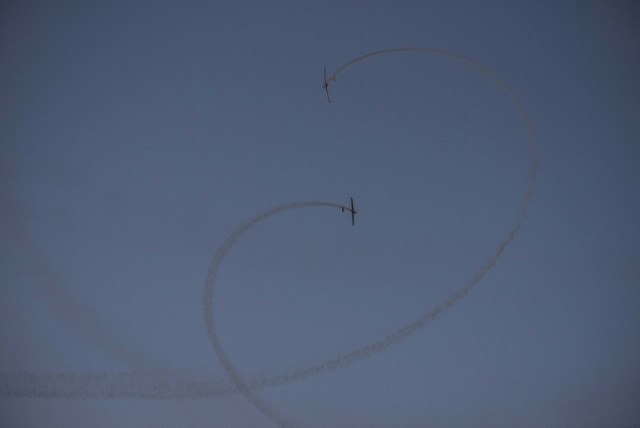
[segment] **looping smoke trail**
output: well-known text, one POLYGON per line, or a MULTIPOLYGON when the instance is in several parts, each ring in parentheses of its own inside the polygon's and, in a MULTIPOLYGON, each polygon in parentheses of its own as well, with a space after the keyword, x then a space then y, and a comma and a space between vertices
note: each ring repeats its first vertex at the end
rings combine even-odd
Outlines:
MULTIPOLYGON (((469 279, 445 301, 408 324, 392 331, 381 339, 347 353, 313 366, 266 378, 258 378, 245 381, 238 376, 240 382, 251 395, 250 390, 268 386, 277 386, 334 370, 370 356, 407 337, 454 305, 472 289, 496 263, 500 256, 522 227, 535 189, 538 167, 536 134, 530 117, 519 95, 501 78, 493 71, 464 56, 436 49, 414 48, 394 48, 369 53, 350 61, 337 69, 330 80, 335 80, 335 76, 350 66, 373 56, 397 52, 414 52, 438 55, 454 59, 471 66, 490 78, 513 99, 524 121, 529 139, 531 161, 526 189, 512 226, 499 243, 488 261, 469 279)), ((72 373, 52 374, 16 372, 12 373, 0 373, 0 396, 91 398, 144 398, 153 399, 176 398, 191 398, 222 395, 234 392, 237 386, 227 384, 214 379, 205 381, 186 378, 169 378, 166 382, 154 383, 149 375, 130 373, 92 374, 72 373), (70 386, 66 391, 61 390, 61 378, 70 386)), ((219 264, 229 251, 234 242, 255 223, 272 215, 290 208, 285 206, 273 209, 253 218, 235 231, 218 251, 211 265, 219 264)), ((207 279, 215 280, 216 273, 210 269, 207 279)))
POLYGON ((453 306, 469 293, 474 286, 478 284, 485 275, 497 262, 501 255, 520 230, 526 218, 536 185, 539 162, 537 152, 537 141, 534 126, 529 114, 519 94, 503 79, 494 71, 465 56, 442 50, 430 48, 393 48, 375 51, 360 56, 339 67, 328 80, 335 81, 338 74, 355 64, 375 56, 394 53, 407 52, 430 54, 450 58, 466 64, 490 78, 512 98, 522 118, 527 131, 530 154, 530 163, 526 188, 523 199, 516 215, 514 223, 497 246, 492 255, 471 278, 466 281, 462 287, 453 292, 451 296, 438 306, 425 313, 416 320, 391 332, 380 340, 361 347, 348 353, 312 367, 290 373, 272 385, 303 379, 309 376, 331 371, 339 367, 344 366, 382 351, 393 344, 407 337, 424 326, 428 321, 432 321, 449 308, 453 306))
POLYGON ((309 201, 288 204, 276 207, 259 214, 246 222, 236 229, 225 241, 215 254, 207 274, 203 295, 203 312, 206 331, 215 353, 224 369, 238 390, 250 403, 271 420, 279 426, 285 428, 291 426, 276 410, 260 399, 253 393, 251 388, 243 378, 235 369, 227 357, 219 341, 216 330, 213 313, 213 297, 215 286, 215 281, 222 262, 237 240, 252 227, 257 223, 283 211, 314 206, 324 206, 338 208, 342 208, 342 205, 325 202, 309 201))
MULTIPOLYGON (((310 376, 332 371, 342 366, 346 366, 384 350, 395 343, 409 336, 453 306, 469 293, 474 286, 478 284, 485 275, 496 263, 500 256, 519 231, 524 223, 536 184, 538 166, 536 134, 530 116, 518 94, 499 76, 492 70, 485 67, 471 59, 461 55, 441 50, 428 48, 392 48, 367 53, 352 60, 341 66, 330 76, 329 81, 336 81, 336 75, 354 64, 378 55, 401 52, 416 52, 437 55, 451 58, 471 66, 496 82, 514 101, 522 117, 528 133, 531 157, 528 180, 523 200, 517 212, 514 223, 500 242, 487 262, 483 264, 477 272, 440 305, 425 313, 416 320, 391 332, 379 340, 332 359, 308 368, 292 372, 275 381, 263 382, 264 386, 274 386, 278 384, 299 380, 310 376)), ((259 400, 252 394, 247 383, 240 377, 226 358, 215 335, 213 324, 207 329, 217 355, 235 384, 248 401, 277 424, 284 427, 288 426, 276 411, 259 400)), ((221 250, 221 257, 214 259, 212 266, 216 268, 210 274, 211 281, 207 281, 212 290, 216 271, 222 259, 238 237, 255 223, 286 208, 279 207, 258 216, 244 224, 226 241, 221 250)), ((207 301, 210 297, 205 290, 205 313, 207 309, 207 301)), ((205 314, 205 321, 212 318, 205 314)))

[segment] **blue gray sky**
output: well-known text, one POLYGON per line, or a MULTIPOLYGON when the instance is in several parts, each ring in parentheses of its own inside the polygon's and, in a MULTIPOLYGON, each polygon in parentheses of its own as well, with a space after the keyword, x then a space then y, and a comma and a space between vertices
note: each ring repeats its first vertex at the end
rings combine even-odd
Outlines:
POLYGON ((314 200, 346 205, 352 195, 358 211, 355 228, 340 208, 320 206, 285 211, 256 224, 235 243, 219 267, 212 307, 219 340, 234 368, 249 385, 272 384, 249 391, 289 423, 298 427, 637 426, 640 420, 640 311, 640 121, 640 40, 638 7, 629 2, 289 2, 285 3, 21 1, 4 3, 0 10, 0 417, 1 426, 277 427, 237 392, 214 352, 205 329, 202 294, 213 255, 237 226, 263 211, 291 202, 314 200), (439 307, 486 265, 516 222, 528 184, 531 159, 529 131, 513 98, 496 81, 473 66, 429 53, 399 52, 373 57, 342 70, 330 84, 331 105, 322 90, 322 67, 330 74, 355 57, 381 49, 407 46, 439 49, 468 57, 494 71, 519 94, 535 127, 540 164, 534 195, 523 226, 472 291, 414 333, 369 357, 290 383, 290 373, 322 365, 383 338, 439 307))

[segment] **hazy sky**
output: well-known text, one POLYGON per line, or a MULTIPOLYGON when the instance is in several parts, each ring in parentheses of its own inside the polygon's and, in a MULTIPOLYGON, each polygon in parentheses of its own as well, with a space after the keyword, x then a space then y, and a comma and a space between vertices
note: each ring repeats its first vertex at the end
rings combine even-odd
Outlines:
POLYGON ((640 15, 634 2, 287 2, 141 1, 77 2, 13 1, 0 8, 0 425, 22 427, 277 427, 234 389, 208 338, 203 313, 204 280, 217 250, 238 225, 271 208, 300 200, 346 204, 353 195, 357 210, 356 225, 337 207, 311 206, 280 212, 256 224, 237 240, 218 267, 212 309, 219 341, 235 370, 251 385, 271 384, 245 393, 294 427, 638 426, 640 422, 640 170, 640 15), (333 367, 331 362, 400 330, 444 303, 485 267, 516 224, 530 178, 530 132, 512 95, 486 73, 454 59, 420 52, 395 52, 369 58, 342 70, 330 84, 331 105, 322 90, 324 65, 329 75, 354 58, 375 50, 408 46, 439 49, 469 58, 497 73, 519 94, 535 127, 540 165, 534 196, 521 229, 470 293, 406 338, 369 357, 333 367), (287 383, 289 376, 310 367, 325 367, 322 373, 287 383))

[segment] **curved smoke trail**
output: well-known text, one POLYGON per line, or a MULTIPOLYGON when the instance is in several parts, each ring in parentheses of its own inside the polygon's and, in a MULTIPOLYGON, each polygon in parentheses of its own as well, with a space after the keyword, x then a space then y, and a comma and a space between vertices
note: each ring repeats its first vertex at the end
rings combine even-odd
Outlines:
POLYGON ((132 340, 117 335, 99 313, 80 301, 70 288, 64 284, 61 274, 52 267, 44 255, 38 248, 29 234, 26 222, 27 212, 15 191, 17 174, 14 167, 21 159, 16 155, 3 152, 0 156, 0 219, 7 225, 2 224, 2 244, 7 246, 9 254, 20 255, 19 262, 12 262, 12 269, 24 278, 29 278, 28 284, 33 290, 35 296, 43 301, 51 316, 76 337, 82 345, 113 356, 133 369, 157 369, 165 366, 160 360, 147 353, 132 340), (22 262, 25 255, 29 258, 29 264, 22 262))
POLYGON ((227 357, 217 335, 213 314, 213 296, 217 274, 222 262, 229 251, 240 237, 252 227, 259 222, 284 211, 306 207, 317 206, 324 206, 342 209, 342 205, 325 202, 310 201, 287 204, 270 209, 253 217, 235 230, 225 241, 215 254, 207 274, 203 295, 204 320, 207 334, 215 353, 224 369, 239 392, 256 408, 279 426, 285 428, 291 425, 281 416, 277 410, 260 399, 253 393, 251 388, 243 378, 235 369, 227 357))
MULTIPOLYGON (((500 256, 519 231, 525 220, 535 187, 538 169, 537 144, 535 132, 530 116, 518 94, 494 71, 465 56, 437 49, 423 48, 393 48, 367 53, 352 60, 339 67, 330 77, 329 81, 336 81, 336 75, 355 64, 378 55, 403 52, 416 52, 437 55, 451 58, 471 66, 489 77, 512 97, 523 119, 529 135, 531 158, 527 184, 523 200, 517 212, 514 223, 500 242, 489 259, 481 265, 480 269, 446 300, 414 321, 397 329, 392 331, 381 339, 334 358, 311 367, 289 373, 264 385, 274 386, 278 384, 299 380, 310 376, 328 372, 381 352, 395 343, 409 336, 459 302, 486 274, 496 263, 500 256)), ((210 340, 219 359, 232 381, 249 402, 279 426, 284 427, 290 426, 275 409, 267 405, 252 394, 249 386, 235 370, 225 355, 215 333, 210 303, 217 270, 224 257, 235 241, 252 226, 259 221, 283 210, 299 207, 294 204, 290 206, 277 207, 255 217, 236 230, 227 240, 215 257, 207 279, 207 286, 205 290, 205 321, 210 340)))
MULTIPOLYGON (((531 158, 526 189, 512 226, 499 243, 487 262, 443 303, 423 314, 418 319, 390 332, 379 340, 318 364, 280 375, 249 380, 238 379, 247 391, 261 387, 281 385, 338 369, 370 356, 407 337, 454 305, 472 289, 496 263, 500 256, 519 231, 524 223, 535 189, 538 167, 536 134, 530 117, 519 95, 501 78, 493 71, 464 56, 436 49, 418 48, 394 48, 369 53, 356 58, 339 67, 331 76, 330 80, 335 81, 336 75, 352 65, 371 57, 388 53, 415 52, 444 56, 466 64, 492 79, 513 99, 525 124, 528 133, 531 158)), ((0 396, 83 398, 145 398, 149 399, 180 398, 196 398, 229 394, 237 390, 237 386, 214 379, 206 380, 167 376, 164 380, 153 383, 151 374, 120 373, 102 374, 72 373, 59 374, 15 372, 11 373, 0 373, 0 396), (61 385, 68 385, 65 389, 60 389, 61 385)), ((269 211, 246 223, 243 230, 238 229, 227 240, 215 255, 222 255, 219 260, 214 259, 212 263, 221 262, 233 244, 232 238, 238 239, 254 223, 289 208, 283 208, 273 212, 269 211)))

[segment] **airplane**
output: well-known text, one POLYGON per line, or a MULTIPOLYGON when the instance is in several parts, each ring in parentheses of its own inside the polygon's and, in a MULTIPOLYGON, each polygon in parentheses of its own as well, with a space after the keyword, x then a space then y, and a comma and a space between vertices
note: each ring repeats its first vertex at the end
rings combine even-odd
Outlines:
POLYGON ((356 225, 355 224, 355 215, 357 212, 354 207, 353 198, 352 196, 350 199, 351 204, 351 208, 350 208, 343 206, 342 207, 342 212, 344 212, 346 210, 350 212, 351 212, 352 226, 356 225))
POLYGON ((323 88, 325 92, 329 103, 331 103, 331 100, 328 92, 328 88, 329 82, 327 81, 326 72, 326 65, 324 68, 324 79, 323 88))

